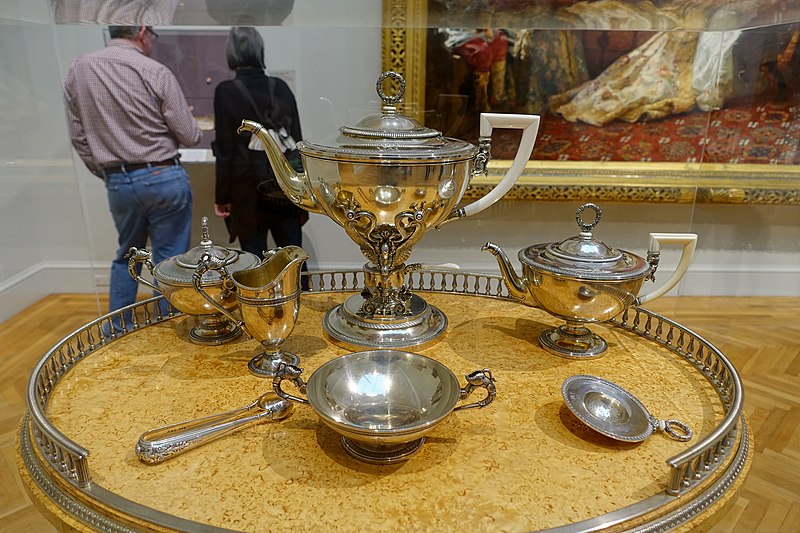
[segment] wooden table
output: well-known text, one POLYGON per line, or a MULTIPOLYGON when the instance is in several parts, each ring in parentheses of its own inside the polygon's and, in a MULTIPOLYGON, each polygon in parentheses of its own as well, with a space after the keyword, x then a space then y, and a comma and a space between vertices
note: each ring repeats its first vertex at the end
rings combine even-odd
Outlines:
MULTIPOLYGON (((252 426, 157 465, 141 464, 133 450, 139 435, 147 429, 247 405, 271 386, 270 381, 249 374, 246 364, 260 346, 247 338, 221 346, 198 346, 185 340, 195 317, 183 316, 155 320, 109 342, 100 343, 101 328, 93 324, 53 349, 35 369, 30 390, 31 408, 21 427, 18 449, 19 469, 35 504, 63 529, 114 531, 273 530, 362 531, 366 530, 483 531, 582 530, 687 529, 706 522, 729 501, 748 470, 752 449, 741 407, 741 388, 735 371, 713 347, 683 327, 651 313, 634 309, 613 323, 590 326, 610 343, 605 356, 585 361, 562 359, 546 352, 536 343, 539 332, 559 322, 545 313, 508 300, 501 289, 475 290, 460 282, 431 286, 420 280, 421 296, 444 311, 450 321, 443 340, 418 352, 441 361, 459 376, 486 367, 496 376, 497 400, 484 409, 455 412, 430 433, 420 452, 402 464, 377 466, 357 461, 343 450, 337 434, 321 423, 309 406, 297 405, 288 419, 252 426), (681 419, 695 430, 691 442, 677 442, 658 432, 641 443, 622 443, 600 435, 578 421, 565 405, 560 392, 562 381, 574 374, 594 374, 627 388, 657 417, 681 419), (696 454, 696 446, 711 438, 713 443, 696 454), (674 467, 681 454, 693 457, 674 467)), ((329 342, 322 330, 323 313, 350 295, 344 291, 303 294, 300 319, 285 347, 300 355, 306 377, 319 365, 348 351, 329 342)))

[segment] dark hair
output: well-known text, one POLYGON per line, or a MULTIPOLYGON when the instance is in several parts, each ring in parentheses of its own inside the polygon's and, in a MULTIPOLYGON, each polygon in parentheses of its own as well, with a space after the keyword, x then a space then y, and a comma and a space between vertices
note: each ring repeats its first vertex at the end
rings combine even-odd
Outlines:
POLYGON ((109 26, 109 34, 111 38, 122 38, 131 39, 135 37, 143 26, 109 26))
POLYGON ((240 67, 265 68, 264 57, 264 43, 262 37, 254 27, 231 27, 226 44, 226 53, 228 66, 231 70, 235 70, 240 67))

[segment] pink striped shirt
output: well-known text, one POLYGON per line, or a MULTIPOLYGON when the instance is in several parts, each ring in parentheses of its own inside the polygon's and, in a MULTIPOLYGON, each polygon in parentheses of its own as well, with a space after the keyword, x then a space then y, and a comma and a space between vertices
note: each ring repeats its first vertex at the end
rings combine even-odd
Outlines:
POLYGON ((172 72, 164 65, 144 55, 133 42, 126 39, 112 39, 105 48, 85 55, 73 61, 68 70, 64 91, 69 128, 73 146, 89 170, 100 177, 102 169, 126 163, 145 163, 162 161, 177 157, 179 146, 194 146, 200 141, 201 131, 172 72))

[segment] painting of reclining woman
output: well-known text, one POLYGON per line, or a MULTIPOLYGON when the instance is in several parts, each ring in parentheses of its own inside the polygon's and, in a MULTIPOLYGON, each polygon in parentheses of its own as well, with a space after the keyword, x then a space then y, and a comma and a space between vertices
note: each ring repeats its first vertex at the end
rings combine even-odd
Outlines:
MULTIPOLYGON (((780 0, 682 0, 648 1, 600 0, 559 3, 529 20, 550 20, 545 29, 512 27, 430 29, 428 37, 426 107, 432 120, 460 129, 446 133, 468 138, 475 133, 475 116, 482 111, 537 113, 544 119, 534 158, 569 160, 579 159, 690 162, 745 162, 791 164, 799 162, 797 132, 792 129, 800 118, 800 51, 796 50, 800 27, 797 22, 764 27, 755 23, 783 6, 780 0), (455 37, 470 36, 477 51, 481 43, 492 52, 484 62, 476 63, 455 37), (462 96, 461 106, 436 106, 462 96), (498 41, 504 44, 505 56, 499 53, 498 41)), ((494 14, 484 22, 509 21, 507 5, 526 3, 483 0, 484 13, 494 14)))

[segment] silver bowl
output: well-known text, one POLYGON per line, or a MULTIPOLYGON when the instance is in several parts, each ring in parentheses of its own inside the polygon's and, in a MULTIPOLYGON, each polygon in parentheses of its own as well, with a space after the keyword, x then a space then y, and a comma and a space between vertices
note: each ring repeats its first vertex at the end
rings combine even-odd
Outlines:
POLYGON ((311 405, 322 421, 340 435, 345 450, 356 459, 375 464, 390 464, 405 460, 421 448, 427 433, 454 411, 472 408, 481 408, 492 402, 496 393, 493 376, 489 370, 479 370, 465 376, 468 384, 461 388, 455 375, 445 366, 430 358, 410 352, 390 350, 371 350, 348 354, 329 361, 312 373, 306 384, 300 376, 303 370, 293 365, 280 365, 273 380, 273 389, 282 398, 311 405), (487 396, 478 402, 456 406, 457 401, 465 398, 477 387, 486 388, 487 396), (292 381, 308 399, 300 398, 287 393, 280 386, 284 379, 292 381))
POLYGON ((632 394, 615 383, 591 375, 575 375, 566 379, 562 386, 562 395, 567 406, 578 419, 597 432, 617 440, 629 442, 641 442, 657 430, 663 431, 671 438, 681 441, 689 441, 692 436, 692 431, 687 425, 674 419, 660 420, 650 414, 644 405, 632 394))

